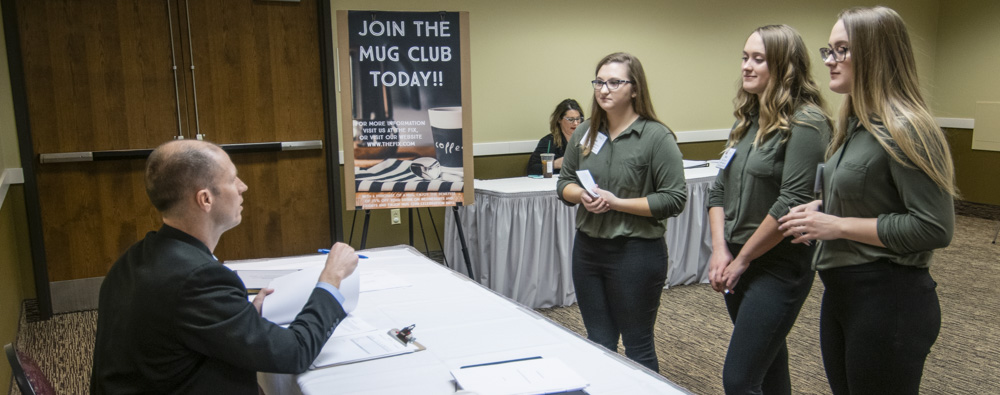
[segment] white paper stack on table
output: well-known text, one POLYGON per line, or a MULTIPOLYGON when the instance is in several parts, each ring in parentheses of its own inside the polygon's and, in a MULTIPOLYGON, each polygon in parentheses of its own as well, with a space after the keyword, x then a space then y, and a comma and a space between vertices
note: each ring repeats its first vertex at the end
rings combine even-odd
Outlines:
MULTIPOLYGON (((366 292, 410 286, 408 282, 390 272, 381 270, 367 272, 363 281, 358 270, 341 282, 339 290, 345 298, 342 306, 349 315, 338 326, 313 364, 312 369, 415 352, 424 349, 419 344, 411 343, 405 344, 388 333, 388 328, 378 329, 360 318, 350 315, 357 305, 361 292, 366 292)), ((265 259, 225 264, 241 278, 248 289, 273 288, 274 292, 267 296, 261 310, 261 316, 276 324, 286 326, 292 322, 308 301, 325 266, 327 255, 320 254, 285 258, 265 259)))
POLYGON ((459 369, 453 369, 451 373, 461 388, 482 395, 545 394, 580 390, 588 386, 588 382, 559 359, 533 357, 511 361, 504 361, 464 367, 459 369))

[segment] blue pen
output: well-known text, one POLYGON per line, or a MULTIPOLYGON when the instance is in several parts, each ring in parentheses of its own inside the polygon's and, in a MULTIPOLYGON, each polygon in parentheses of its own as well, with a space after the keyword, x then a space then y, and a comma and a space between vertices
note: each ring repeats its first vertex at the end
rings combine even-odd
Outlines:
MULTIPOLYGON (((328 249, 318 249, 318 252, 323 254, 327 254, 331 251, 328 249)), ((359 259, 368 259, 368 257, 360 254, 358 254, 359 259)))

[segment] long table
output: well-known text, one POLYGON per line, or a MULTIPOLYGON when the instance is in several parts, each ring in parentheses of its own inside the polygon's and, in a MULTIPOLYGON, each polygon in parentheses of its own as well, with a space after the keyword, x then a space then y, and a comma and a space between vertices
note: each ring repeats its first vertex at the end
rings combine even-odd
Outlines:
MULTIPOLYGON (((545 179, 517 178, 475 181, 475 204, 459 207, 459 212, 476 281, 525 305, 537 308, 571 305, 576 300, 571 274, 571 252, 576 231, 575 222, 576 207, 567 206, 559 200, 555 192, 556 178, 545 179)), ((705 205, 709 190, 719 170, 713 167, 685 169, 688 192, 688 198, 685 210, 677 216, 668 220, 665 236, 669 257, 667 287, 708 281, 707 263, 711 253, 711 237, 705 205)), ((466 272, 455 220, 451 210, 446 210, 444 252, 448 266, 462 273, 466 272)))
POLYGON ((361 293, 357 307, 351 314, 379 328, 397 328, 415 323, 414 336, 427 350, 409 354, 313 370, 299 375, 260 373, 257 379, 267 394, 449 394, 457 391, 449 370, 463 366, 537 356, 559 359, 590 382, 587 394, 684 394, 689 393, 662 377, 573 333, 542 316, 424 257, 409 246, 360 251, 369 258, 362 260, 358 267, 364 285, 365 277, 388 273, 406 282, 408 286, 361 293))

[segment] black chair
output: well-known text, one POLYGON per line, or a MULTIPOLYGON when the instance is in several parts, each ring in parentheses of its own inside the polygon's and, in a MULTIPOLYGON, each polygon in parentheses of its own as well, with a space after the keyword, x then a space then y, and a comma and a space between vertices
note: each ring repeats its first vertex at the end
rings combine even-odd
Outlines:
POLYGON ((12 344, 6 344, 4 347, 5 353, 12 369, 12 374, 21 393, 27 395, 46 395, 55 393, 51 384, 39 368, 32 358, 15 350, 12 344))

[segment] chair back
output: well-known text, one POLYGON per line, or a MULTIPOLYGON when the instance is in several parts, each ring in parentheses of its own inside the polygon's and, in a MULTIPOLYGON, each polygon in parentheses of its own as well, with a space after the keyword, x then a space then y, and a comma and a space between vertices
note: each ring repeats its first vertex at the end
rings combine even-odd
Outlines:
POLYGON ((27 395, 50 395, 55 393, 53 387, 33 359, 26 355, 15 350, 12 344, 6 344, 4 347, 5 353, 11 366, 13 376, 21 393, 27 395))

